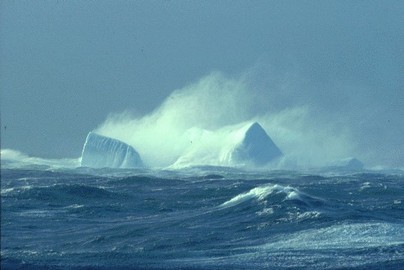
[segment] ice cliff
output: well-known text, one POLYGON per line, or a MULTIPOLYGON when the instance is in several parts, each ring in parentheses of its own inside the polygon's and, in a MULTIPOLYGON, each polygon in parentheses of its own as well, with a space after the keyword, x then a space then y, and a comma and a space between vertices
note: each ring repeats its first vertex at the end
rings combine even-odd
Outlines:
POLYGON ((143 167, 143 163, 137 151, 131 146, 121 141, 111 138, 100 135, 93 132, 90 132, 87 137, 82 151, 81 166, 87 167, 98 168, 108 167, 109 168, 132 168, 143 167))

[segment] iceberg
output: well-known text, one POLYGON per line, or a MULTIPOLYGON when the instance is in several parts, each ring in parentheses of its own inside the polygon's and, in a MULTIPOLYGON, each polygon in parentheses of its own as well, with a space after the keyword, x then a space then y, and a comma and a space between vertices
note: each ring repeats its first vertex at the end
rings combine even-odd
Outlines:
POLYGON ((203 130, 199 130, 192 129, 187 132, 192 135, 192 144, 177 160, 171 167, 177 168, 193 166, 228 166, 232 167, 259 166, 264 166, 282 155, 282 153, 265 131, 259 124, 251 122, 247 124, 244 123, 232 126, 226 126, 220 129, 213 131, 203 130))
POLYGON ((363 169, 364 165, 361 161, 356 158, 350 157, 348 158, 346 158, 332 162, 330 167, 333 168, 337 168, 351 170, 359 170, 363 169))
POLYGON ((119 140, 97 134, 91 131, 87 136, 82 152, 81 166, 85 167, 100 168, 108 167, 109 168, 136 168, 144 166, 139 154, 133 147, 119 140))
POLYGON ((275 144, 262 127, 256 121, 250 125, 241 137, 241 139, 234 147, 230 153, 230 159, 232 163, 237 164, 248 164, 258 166, 263 166, 277 158, 282 156, 282 152, 275 144))

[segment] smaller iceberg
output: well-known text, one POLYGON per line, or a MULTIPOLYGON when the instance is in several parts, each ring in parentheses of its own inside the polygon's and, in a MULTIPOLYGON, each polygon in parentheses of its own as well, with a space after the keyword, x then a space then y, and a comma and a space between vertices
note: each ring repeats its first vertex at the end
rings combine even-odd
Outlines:
POLYGON ((135 168, 144 167, 143 163, 137 151, 131 146, 123 142, 116 139, 111 138, 100 135, 93 132, 90 132, 87 137, 83 148, 81 162, 81 166, 85 167, 100 168, 135 168))
POLYGON ((346 158, 332 162, 330 167, 333 168, 345 169, 350 170, 359 170, 363 169, 364 165, 361 161, 356 158, 350 157, 348 158, 346 158))

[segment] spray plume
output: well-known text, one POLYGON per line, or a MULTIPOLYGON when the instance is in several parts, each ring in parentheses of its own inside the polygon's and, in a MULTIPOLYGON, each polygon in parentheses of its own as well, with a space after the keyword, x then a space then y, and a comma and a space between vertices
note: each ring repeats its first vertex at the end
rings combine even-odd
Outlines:
POLYGON ((217 153, 233 138, 234 131, 251 122, 259 122, 283 152, 285 157, 279 166, 288 167, 307 167, 324 165, 329 161, 348 156, 352 153, 353 148, 350 144, 349 130, 336 129, 331 123, 317 121, 307 106, 299 106, 288 108, 283 108, 277 111, 271 110, 271 101, 269 93, 254 91, 248 81, 248 76, 241 76, 237 78, 229 78, 218 71, 202 78, 197 82, 175 91, 153 112, 142 117, 133 117, 129 113, 111 114, 103 124, 96 129, 97 133, 120 140, 129 144, 138 150, 143 160, 152 167, 164 167, 175 163, 188 162, 196 164, 222 165, 217 157, 221 153, 217 153), (259 109, 254 105, 260 104, 259 109))

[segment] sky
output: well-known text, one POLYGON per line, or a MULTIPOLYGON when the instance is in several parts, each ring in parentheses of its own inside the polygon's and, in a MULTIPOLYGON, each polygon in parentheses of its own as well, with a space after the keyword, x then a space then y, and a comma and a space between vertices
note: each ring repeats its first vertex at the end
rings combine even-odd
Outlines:
MULTIPOLYGON (((255 103, 249 105, 248 114, 280 116, 286 110, 305 108, 309 111, 299 129, 329 137, 333 136, 331 132, 324 133, 325 123, 332 124, 331 130, 346 130, 355 155, 369 163, 403 167, 404 161, 404 1, 145 1, 23 1, 3 0, 0 4, 0 42, 1 148, 18 150, 27 154, 47 158, 79 157, 87 132, 98 128, 110 115, 124 112, 138 118, 152 114, 176 91, 221 74, 214 84, 216 96, 221 96, 220 85, 229 81, 242 82, 255 103)), ((283 127, 291 121, 283 120, 283 127)), ((271 134, 270 124, 266 131, 271 134)), ((280 136, 275 129, 275 137, 280 136)))

